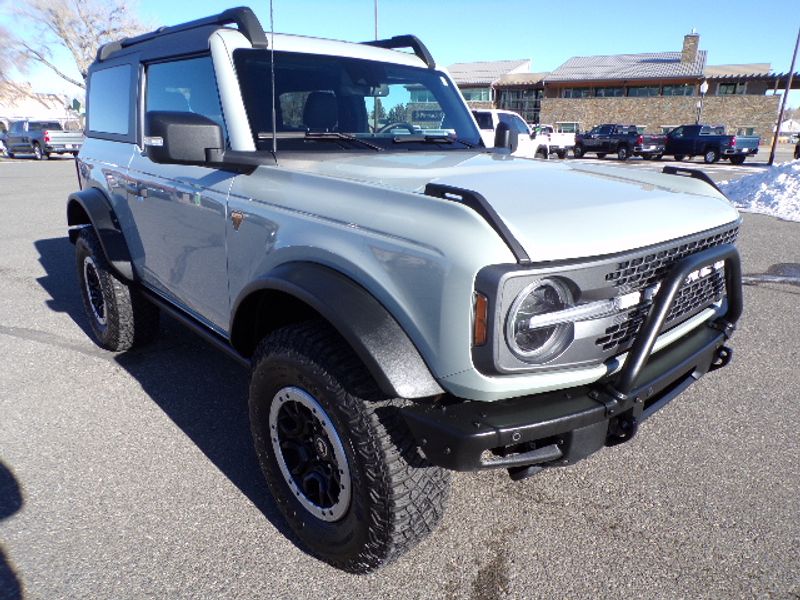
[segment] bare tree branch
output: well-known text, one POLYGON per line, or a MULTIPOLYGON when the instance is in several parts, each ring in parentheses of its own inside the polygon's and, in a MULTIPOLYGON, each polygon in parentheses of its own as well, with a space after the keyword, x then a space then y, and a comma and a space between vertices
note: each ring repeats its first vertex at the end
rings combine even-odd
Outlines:
POLYGON ((105 43, 141 33, 147 28, 135 14, 135 2, 129 0, 29 0, 16 6, 15 12, 17 19, 24 23, 29 33, 24 40, 15 39, 13 49, 32 62, 44 65, 64 80, 84 89, 88 68, 94 60, 99 46, 105 43), (58 63, 54 57, 58 48, 66 49, 71 58, 71 64, 77 71, 77 75, 71 75, 69 66, 58 63))

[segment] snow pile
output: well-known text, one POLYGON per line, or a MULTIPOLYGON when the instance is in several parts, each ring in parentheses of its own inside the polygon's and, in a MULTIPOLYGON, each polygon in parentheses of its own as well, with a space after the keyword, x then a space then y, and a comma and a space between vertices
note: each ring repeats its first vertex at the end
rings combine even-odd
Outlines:
POLYGON ((771 167, 761 172, 745 176, 734 181, 721 183, 720 188, 740 210, 770 215, 792 221, 800 221, 800 160, 794 160, 771 167))

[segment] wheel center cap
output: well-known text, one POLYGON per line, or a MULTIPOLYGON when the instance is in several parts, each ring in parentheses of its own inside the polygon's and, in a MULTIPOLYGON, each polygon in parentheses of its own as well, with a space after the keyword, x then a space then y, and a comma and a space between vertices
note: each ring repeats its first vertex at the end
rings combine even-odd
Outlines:
POLYGON ((328 445, 324 439, 320 436, 316 436, 313 442, 315 450, 318 456, 323 459, 327 458, 329 454, 329 450, 328 445))

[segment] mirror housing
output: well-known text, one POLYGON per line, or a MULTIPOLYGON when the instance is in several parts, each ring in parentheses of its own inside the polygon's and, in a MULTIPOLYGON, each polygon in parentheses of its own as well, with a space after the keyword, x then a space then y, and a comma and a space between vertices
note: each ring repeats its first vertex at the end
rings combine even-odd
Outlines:
POLYGON ((509 125, 501 122, 498 125, 495 131, 494 146, 496 148, 503 148, 508 149, 512 153, 516 151, 518 146, 518 133, 512 131, 509 125))
POLYGON ((205 116, 189 112, 149 111, 145 117, 145 132, 144 143, 146 155, 155 163, 166 164, 206 165, 214 160, 224 149, 222 130, 219 124, 205 116))

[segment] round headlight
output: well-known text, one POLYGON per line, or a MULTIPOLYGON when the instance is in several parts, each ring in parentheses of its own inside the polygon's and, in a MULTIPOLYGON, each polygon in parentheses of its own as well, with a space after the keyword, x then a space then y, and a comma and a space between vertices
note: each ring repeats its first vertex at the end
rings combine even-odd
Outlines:
POLYGON ((541 327, 531 328, 530 323, 532 317, 570 308, 573 303, 572 295, 567 286, 555 279, 544 278, 529 285, 518 295, 509 312, 506 328, 506 335, 509 346, 516 356, 526 361, 543 362, 561 353, 572 340, 574 328, 572 323, 562 323, 541 327))

